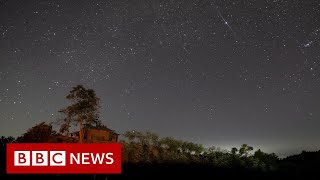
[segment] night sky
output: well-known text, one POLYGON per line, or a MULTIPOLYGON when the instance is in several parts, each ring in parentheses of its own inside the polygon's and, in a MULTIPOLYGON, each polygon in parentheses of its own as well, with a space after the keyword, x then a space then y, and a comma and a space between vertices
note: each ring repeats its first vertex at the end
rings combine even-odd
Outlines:
POLYGON ((280 155, 299 152, 303 149, 308 150, 320 149, 320 93, 320 0, 294 0, 192 1, 126 0, 102 1, 76 0, 32 1, 0 0, 0 135, 17 137, 40 121, 50 122, 62 118, 58 110, 67 106, 68 102, 65 97, 74 85, 82 84, 87 88, 93 88, 101 100, 101 119, 104 124, 120 133, 130 130, 151 131, 163 136, 171 136, 180 139, 227 148, 246 143, 267 152, 275 152, 280 155))

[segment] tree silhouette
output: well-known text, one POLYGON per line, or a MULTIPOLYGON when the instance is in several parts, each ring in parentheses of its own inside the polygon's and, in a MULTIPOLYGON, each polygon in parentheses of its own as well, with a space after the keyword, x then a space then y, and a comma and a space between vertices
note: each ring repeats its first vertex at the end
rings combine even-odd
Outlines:
POLYGON ((264 166, 264 168, 267 168, 269 170, 273 170, 277 168, 277 163, 279 159, 277 155, 273 153, 270 154, 263 152, 259 149, 256 152, 255 150, 253 157, 259 160, 260 164, 260 167, 264 166))
POLYGON ((22 135, 23 136, 17 138, 17 142, 30 143, 41 143, 48 142, 52 137, 56 135, 56 132, 52 129, 52 125, 51 124, 47 124, 44 122, 42 122, 27 130, 27 132, 22 135))
POLYGON ((171 137, 166 137, 162 139, 161 138, 161 143, 164 147, 166 149, 169 151, 173 152, 177 152, 181 147, 182 146, 182 142, 171 137))
POLYGON ((234 155, 238 152, 238 149, 235 147, 234 146, 231 150, 231 154, 234 155))
POLYGON ((3 145, 7 143, 11 143, 15 141, 15 138, 11 136, 5 137, 6 136, 1 136, 0 140, 0 144, 3 145))
POLYGON ((71 127, 71 124, 74 123, 79 126, 79 142, 82 143, 83 141, 83 129, 84 125, 101 124, 100 120, 98 120, 99 115, 98 111, 99 105, 99 99, 96 95, 95 91, 91 89, 87 89, 82 86, 83 85, 79 85, 75 87, 73 87, 73 88, 66 97, 67 99, 71 101, 72 104, 65 108, 58 111, 66 115, 66 118, 64 119, 60 129, 61 134, 69 131, 69 127, 71 127))
POLYGON ((240 157, 241 156, 248 156, 249 152, 253 150, 253 147, 249 146, 246 144, 242 144, 242 145, 239 150, 240 157))

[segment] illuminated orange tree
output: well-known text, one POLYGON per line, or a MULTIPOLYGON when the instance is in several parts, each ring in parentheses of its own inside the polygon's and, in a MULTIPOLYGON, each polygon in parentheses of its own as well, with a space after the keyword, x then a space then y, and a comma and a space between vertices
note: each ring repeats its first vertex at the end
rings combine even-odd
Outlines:
POLYGON ((86 125, 97 124, 101 124, 100 120, 98 119, 99 117, 99 111, 98 113, 99 105, 99 100, 100 100, 96 95, 95 91, 91 89, 87 89, 82 86, 83 85, 79 85, 75 87, 74 87, 66 97, 67 99, 71 101, 71 105, 70 105, 65 108, 60 110, 59 112, 63 113, 65 116, 61 125, 60 132, 64 133, 69 131, 69 127, 71 127, 71 124, 74 123, 79 126, 79 143, 83 143, 83 127, 86 125))

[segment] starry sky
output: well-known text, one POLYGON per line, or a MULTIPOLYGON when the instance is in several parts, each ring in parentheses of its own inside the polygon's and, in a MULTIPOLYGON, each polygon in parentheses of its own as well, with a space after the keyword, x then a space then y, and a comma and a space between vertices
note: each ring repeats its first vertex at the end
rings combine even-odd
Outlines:
POLYGON ((246 143, 269 152, 275 152, 280 155, 299 152, 303 149, 308 150, 320 149, 320 116, 319 112, 320 102, 320 0, 246 0, 242 1, 218 0, 185 1, 181 0, 164 1, 160 0, 112 0, 108 1, 90 0, 36 0, 30 1, 0 0, 0 135, 18 136, 37 123, 55 121, 63 116, 57 112, 69 104, 65 97, 74 85, 82 84, 87 88, 93 88, 101 100, 100 116, 103 123, 120 133, 130 130, 151 131, 163 136, 172 136, 180 139, 227 148, 246 143))

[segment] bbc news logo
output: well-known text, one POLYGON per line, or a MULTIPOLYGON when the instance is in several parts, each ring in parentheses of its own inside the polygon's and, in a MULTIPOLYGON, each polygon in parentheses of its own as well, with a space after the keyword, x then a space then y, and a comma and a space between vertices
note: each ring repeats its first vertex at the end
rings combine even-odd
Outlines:
MULTIPOLYGON (((31 150, 32 156, 30 155, 30 151, 14 151, 14 166, 65 166, 66 164, 66 152, 64 151, 32 151, 31 150)), ((74 153, 70 153, 70 165, 75 164, 90 164, 92 161, 92 164, 113 164, 114 160, 113 159, 113 153, 78 153, 75 155, 74 153), (90 160, 91 157, 91 162, 90 160)))
POLYGON ((14 151, 14 166, 48 166, 49 164, 48 162, 50 161, 50 166, 65 166, 66 164, 65 160, 66 158, 65 154, 67 153, 64 151, 49 151, 49 156, 48 155, 48 151, 14 151), (32 157, 31 155, 32 153, 32 157), (32 160, 32 164, 31 162, 32 160))
POLYGON ((121 144, 116 143, 106 144, 78 144, 52 143, 44 143, 36 144, 30 143, 22 144, 15 143, 11 144, 7 144, 7 173, 12 174, 73 174, 77 173, 82 174, 117 174, 121 173, 121 144))

